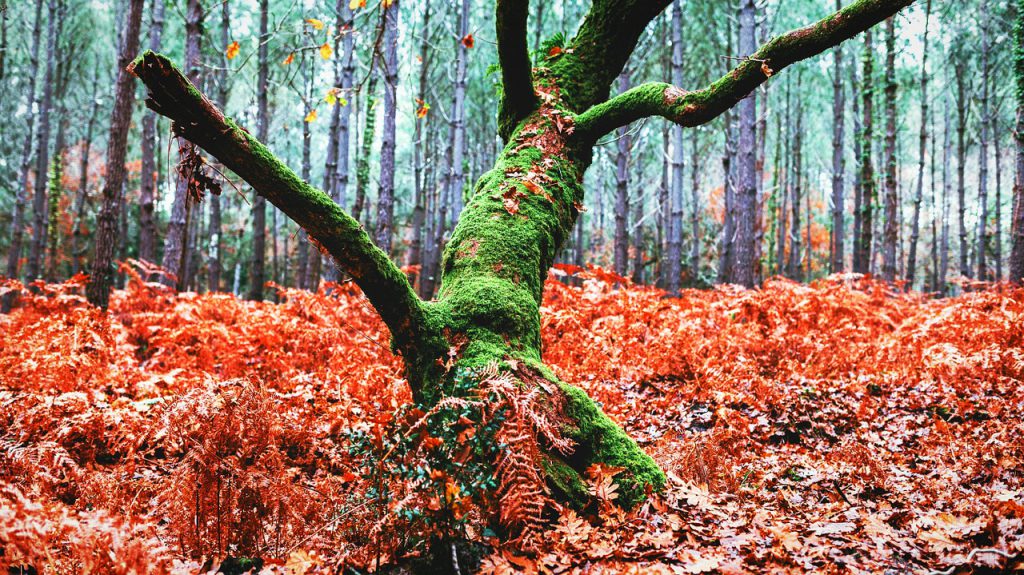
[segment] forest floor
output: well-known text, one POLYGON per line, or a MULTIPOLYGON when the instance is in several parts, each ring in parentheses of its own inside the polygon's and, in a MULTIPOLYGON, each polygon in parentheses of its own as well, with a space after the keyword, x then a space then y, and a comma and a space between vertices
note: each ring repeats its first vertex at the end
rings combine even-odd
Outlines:
POLYGON ((1024 290, 1001 286, 940 300, 851 277, 835 277, 807 286, 775 279, 759 290, 688 291, 676 299, 642 286, 616 289, 592 269, 580 288, 549 280, 542 312, 545 359, 562 379, 585 388, 661 464, 669 479, 666 491, 627 513, 614 506, 615 470, 595 470, 590 479, 597 503, 582 512, 549 508, 550 523, 512 543, 501 543, 460 507, 462 493, 442 473, 427 469, 405 485, 387 484, 387 444, 411 398, 381 323, 355 288, 343 286, 330 295, 279 289, 281 303, 252 303, 227 295, 172 294, 134 275, 128 289, 114 294, 109 315, 89 307, 80 296, 80 280, 43 287, 0 321, 0 568, 31 565, 45 572, 143 573, 192 572, 216 566, 230 554, 236 572, 249 566, 239 556, 260 557, 266 572, 332 572, 342 563, 354 572, 391 571, 418 552, 416 533, 454 529, 484 552, 457 551, 465 574, 476 560, 483 573, 977 573, 1021 570, 1024 546, 1024 290))

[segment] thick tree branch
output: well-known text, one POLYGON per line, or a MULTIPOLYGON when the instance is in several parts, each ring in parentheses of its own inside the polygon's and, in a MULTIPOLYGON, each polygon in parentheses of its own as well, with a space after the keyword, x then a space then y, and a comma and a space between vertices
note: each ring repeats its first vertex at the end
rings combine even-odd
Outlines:
POLYGON ((363 291, 391 331, 396 349, 407 357, 423 328, 424 308, 404 275, 373 242, 357 221, 351 217, 328 196, 305 182, 279 160, 259 141, 224 115, 164 56, 148 51, 132 63, 129 70, 144 82, 148 89, 147 107, 171 119, 174 132, 200 146, 249 183, 255 190, 295 221, 334 258, 340 268, 350 275, 363 291))
POLYGON ((611 85, 621 72, 635 49, 640 37, 650 22, 670 4, 672 0, 594 0, 577 34, 568 50, 555 61, 551 67, 560 79, 559 83, 570 109, 579 112, 607 99, 611 85))
POLYGON ((532 67, 527 46, 527 21, 529 9, 529 0, 496 0, 496 31, 499 61, 502 73, 502 96, 499 111, 499 133, 506 141, 518 122, 531 113, 537 106, 537 98, 533 88, 532 67))
POLYGON ((631 89, 591 108, 577 117, 575 134, 585 142, 592 142, 622 126, 644 117, 661 116, 683 126, 695 126, 707 123, 735 105, 771 76, 789 65, 814 56, 866 30, 911 4, 915 0, 859 0, 832 15, 806 27, 795 30, 774 38, 720 79, 703 90, 688 92, 666 83, 647 83, 631 89))

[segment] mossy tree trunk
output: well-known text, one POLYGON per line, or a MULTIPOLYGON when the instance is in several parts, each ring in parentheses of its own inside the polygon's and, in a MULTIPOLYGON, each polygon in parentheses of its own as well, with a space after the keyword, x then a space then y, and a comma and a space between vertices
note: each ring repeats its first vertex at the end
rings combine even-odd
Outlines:
POLYGON ((406 277, 375 244, 356 219, 281 163, 261 142, 227 118, 163 57, 147 51, 133 65, 134 73, 149 87, 148 107, 172 119, 174 131, 207 150, 303 227, 360 287, 392 333, 392 348, 404 358, 407 378, 416 401, 431 405, 453 389, 455 376, 494 365, 517 376, 522 384, 544 388, 564 425, 561 432, 575 444, 572 454, 564 458, 552 453, 543 466, 556 491, 571 501, 582 495, 577 474, 596 462, 621 468, 619 501, 628 507, 664 485, 665 476, 652 459, 581 390, 559 380, 542 361, 539 309, 548 268, 576 222, 584 197, 582 182, 597 139, 639 118, 658 114, 687 127, 706 123, 734 105, 775 72, 796 61, 815 55, 893 14, 912 0, 862 0, 814 25, 777 37, 708 88, 690 93, 665 83, 642 84, 609 99, 609 91, 646 26, 670 1, 596 0, 571 45, 547 52, 544 60, 531 64, 526 45, 528 2, 497 0, 497 40, 504 89, 499 110, 499 131, 506 143, 493 168, 477 181, 442 257, 440 293, 430 302, 417 297, 406 277))

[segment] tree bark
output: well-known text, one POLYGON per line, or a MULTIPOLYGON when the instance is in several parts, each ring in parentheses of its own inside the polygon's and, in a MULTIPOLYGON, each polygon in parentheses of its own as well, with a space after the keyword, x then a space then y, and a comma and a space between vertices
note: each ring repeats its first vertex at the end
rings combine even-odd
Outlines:
POLYGON ((1014 135, 1015 176, 1013 191, 1011 231, 1011 251, 1009 263, 1009 281, 1020 283, 1024 278, 1024 0, 1016 0, 1016 15, 1013 32, 1014 44, 1013 58, 1016 107, 1016 124, 1014 135))
MULTIPOLYGON (((194 167, 189 164, 191 156, 198 153, 191 142, 179 138, 179 162, 176 171, 176 186, 165 241, 162 265, 166 274, 159 279, 166 285, 173 286, 180 290, 186 289, 188 271, 186 259, 192 247, 189 242, 189 227, 192 203, 190 191, 194 167)), ((185 63, 189 79, 195 84, 199 83, 201 64, 201 44, 204 14, 201 0, 188 0, 186 16, 185 63)))
MULTIPOLYGON (((701 204, 699 196, 700 188, 700 171, 697 164, 698 152, 698 132, 694 131, 691 138, 691 156, 693 163, 691 170, 691 209, 690 220, 692 239, 690 258, 691 275, 695 283, 701 282, 700 263, 701 238, 700 225, 701 204)), ((683 219, 682 213, 683 207, 679 206, 678 226, 681 230, 683 219)), ((680 204, 682 204, 682 196, 680 196, 680 204)))
POLYGON ((469 0, 463 0, 459 16, 459 39, 456 46, 455 73, 455 83, 453 89, 453 97, 450 115, 451 120, 450 131, 451 145, 446 160, 444 202, 441 209, 446 213, 443 224, 452 229, 460 214, 465 184, 464 164, 466 149, 465 98, 468 49, 463 40, 469 32, 469 0))
MULTIPOLYGON (((252 236, 249 285, 247 295, 248 299, 259 301, 263 299, 265 281, 266 239, 266 201, 262 195, 257 194, 252 203, 251 213, 252 225, 252 236)), ((262 142, 266 142, 269 130, 268 78, 269 74, 268 49, 269 36, 268 31, 268 22, 269 0, 260 0, 259 44, 257 58, 257 138, 262 142)))
POLYGON ((356 161, 356 191, 352 214, 357 221, 362 221, 361 217, 366 207, 368 186, 370 182, 370 169, 369 162, 374 141, 377 107, 375 103, 376 78, 370 70, 370 80, 365 83, 366 90, 363 105, 364 124, 360 152, 356 161))
MULTIPOLYGON (((670 161, 670 185, 668 198, 667 231, 667 247, 664 265, 665 269, 664 288, 671 293, 678 293, 681 287, 682 242, 684 183, 684 147, 683 130, 681 126, 673 125, 670 129, 671 156, 670 161)), ((672 48, 671 53, 671 82, 680 86, 683 82, 683 65, 684 53, 682 39, 682 0, 674 0, 672 4, 671 23, 672 48)))
MULTIPOLYGON (((737 180, 734 191, 735 217, 735 239, 732 243, 732 264, 729 268, 728 282, 752 288, 755 284, 755 251, 757 224, 759 216, 757 192, 756 145, 757 139, 756 128, 757 116, 756 89, 738 104, 739 112, 739 129, 737 161, 737 180)), ((750 56, 756 49, 756 9, 754 0, 742 0, 739 21, 739 49, 741 56, 750 56)))
POLYGON ((885 224, 883 238, 883 261, 882 276, 885 281, 894 282, 897 275, 897 249, 899 225, 897 188, 896 131, 896 100, 897 86, 895 76, 895 19, 890 17, 886 24, 886 67, 885 92, 886 110, 885 157, 886 166, 885 177, 885 224))
POLYGON ((856 62, 850 64, 851 107, 853 123, 853 156, 855 164, 853 171, 853 221, 851 243, 851 269, 856 272, 857 250, 861 240, 860 235, 863 228, 861 220, 862 213, 863 188, 862 183, 862 142, 863 132, 862 117, 860 107, 861 98, 857 97, 860 87, 856 62))
POLYGON ((398 70, 398 36, 399 0, 392 0, 391 4, 383 4, 384 16, 384 50, 380 69, 384 82, 384 115, 380 163, 381 167, 378 194, 376 242, 384 251, 390 253, 392 248, 394 209, 394 195, 397 98, 398 70))
POLYGON ((855 246, 854 257, 854 272, 865 274, 870 273, 873 235, 873 210, 876 197, 876 186, 872 156, 873 134, 873 109, 874 91, 873 66, 874 60, 871 30, 867 30, 864 37, 863 70, 861 81, 862 105, 862 120, 860 138, 861 153, 860 166, 860 211, 858 241, 855 246))
MULTIPOLYGON (((426 0, 422 14, 421 39, 419 59, 420 63, 418 82, 418 104, 425 112, 421 115, 418 110, 414 128, 413 158, 414 168, 414 206, 413 210, 408 263, 410 267, 417 270, 411 277, 411 281, 415 287, 419 287, 422 274, 424 233, 427 209, 427 198, 424 168, 424 151, 428 137, 429 108, 425 108, 428 98, 428 80, 432 54, 430 42, 430 17, 431 13, 430 0, 426 0)), ((431 294, 424 297, 429 298, 431 294)))
MULTIPOLYGON (((927 149, 928 133, 929 105, 928 93, 929 75, 927 67, 929 30, 931 11, 931 0, 927 0, 925 6, 925 26, 922 44, 921 81, 921 125, 919 135, 918 158, 918 172, 916 193, 914 199, 914 208, 911 235, 907 259, 906 278, 908 287, 913 287, 916 270, 917 251, 920 232, 920 216, 923 199, 925 162, 925 157, 927 149)), ((931 154, 934 158, 934 149, 931 154)))
POLYGON ((989 132, 991 120, 989 100, 990 90, 990 77, 989 10, 983 9, 981 19, 981 63, 982 73, 981 106, 979 154, 979 177, 978 200, 979 219, 976 240, 977 244, 976 251, 976 279, 986 282, 989 278, 987 259, 988 239, 988 187, 989 165, 989 132))
MULTIPOLYGON (((214 194, 209 198, 210 206, 210 218, 207 236, 209 241, 208 264, 208 290, 212 292, 219 292, 222 288, 222 245, 223 241, 222 220, 222 198, 220 194, 214 194)), ((221 7, 220 36, 221 49, 226 51, 221 61, 223 69, 219 74, 218 93, 218 104, 221 109, 226 109, 230 91, 228 77, 230 69, 230 61, 225 54, 231 40, 230 8, 228 2, 222 2, 221 7)))
POLYGON ((85 207, 88 199, 89 171, 93 133, 99 109, 99 71, 98 67, 94 69, 91 96, 91 109, 80 151, 79 178, 78 188, 73 210, 71 252, 71 269, 72 275, 77 274, 83 267, 83 256, 88 247, 81 245, 84 232, 85 207))
MULTIPOLYGON (((306 231, 300 228, 297 239, 297 260, 296 287, 305 289, 308 271, 310 244, 306 231)), ((313 57, 307 59, 305 55, 300 63, 303 86, 302 98, 305 110, 314 109, 315 105, 313 93, 314 78, 315 74, 313 57)), ((302 155, 300 177, 305 181, 311 181, 312 158, 312 138, 310 122, 303 121, 302 126, 302 155)), ((325 182, 324 193, 333 197, 333 175, 329 167, 325 171, 324 178, 325 182)), ((333 128, 328 136, 330 141, 327 152, 328 159, 336 153, 336 132, 333 128)), ((336 38, 335 45, 335 53, 338 54, 337 47, 338 43, 336 38)))
POLYGON ((991 125, 993 136, 993 148, 995 168, 994 208, 994 236, 992 240, 993 246, 993 257, 995 261, 994 281, 1002 281, 1003 271, 1002 228, 1002 171, 1000 135, 998 123, 998 111, 992 115, 991 125))
MULTIPOLYGON (((338 0, 336 7, 338 18, 337 25, 341 39, 342 54, 335 82, 346 99, 346 105, 334 109, 332 113, 332 124, 331 137, 325 169, 325 182, 332 181, 330 194, 335 203, 341 206, 346 206, 350 175, 350 143, 352 107, 356 96, 353 90, 355 70, 355 46, 353 13, 345 0, 338 0), (333 157, 330 152, 330 145, 336 146, 333 157)), ((307 289, 315 290, 319 283, 320 255, 316 254, 315 261, 311 264, 309 276, 306 281, 307 289), (314 269, 319 273, 313 274, 314 269)), ((328 281, 339 281, 340 277, 339 271, 334 265, 328 265, 324 275, 328 281)))
MULTIPOLYGON (((845 209, 844 184, 845 166, 844 140, 845 136, 845 95, 843 87, 843 54, 841 46, 832 49, 834 53, 833 68, 833 145, 832 168, 832 227, 830 253, 830 272, 839 273, 844 271, 845 247, 844 227, 845 209)), ((840 10, 842 0, 836 0, 836 8, 840 10)))
MULTIPOLYGON (((633 209, 632 224, 629 228, 632 234, 632 242, 631 257, 633 262, 631 278, 634 284, 640 285, 645 279, 644 270, 646 266, 644 259, 644 236, 642 223, 644 219, 644 195, 639 187, 635 201, 631 202, 633 209)), ((638 182, 642 177, 642 165, 639 161, 635 166, 639 173, 637 178, 638 182)), ((582 245, 582 237, 577 237, 577 245, 582 245)), ((577 230, 582 229, 582 222, 576 226, 577 230)))
POLYGON ((55 66, 60 57, 58 53, 59 47, 58 38, 61 21, 58 15, 58 8, 56 0, 49 0, 47 5, 49 14, 47 29, 47 43, 49 55, 47 59, 43 85, 43 94, 39 109, 40 128, 38 132, 35 185, 33 205, 33 223, 27 273, 27 280, 41 279, 43 270, 42 266, 45 253, 48 217, 48 207, 47 196, 48 188, 50 132, 50 120, 55 82, 54 77, 55 66))
POLYGON ((969 250, 968 245, 968 237, 965 218, 966 206, 966 183, 965 179, 966 157, 966 134, 967 110, 968 104, 964 74, 956 74, 957 138, 957 183, 959 243, 959 265, 961 275, 966 278, 971 278, 971 272, 968 259, 969 250))
POLYGON ((946 296, 948 289, 949 250, 949 225, 950 191, 951 184, 950 175, 950 163, 952 159, 952 141, 950 131, 951 118, 949 98, 947 94, 944 98, 943 145, 942 194, 942 223, 938 288, 941 295, 946 296))
POLYGON ((127 142, 135 96, 135 87, 127 67, 139 47, 139 38, 144 0, 131 0, 120 48, 114 98, 114 104, 107 146, 106 177, 102 191, 102 205, 98 218, 96 240, 90 280, 86 287, 86 295, 91 304, 106 309, 114 274, 113 255, 117 240, 120 197, 125 178, 125 162, 127 151, 127 142))
MULTIPOLYGON (((629 193, 629 183, 631 139, 628 127, 619 128, 617 140, 616 169, 615 226, 613 248, 613 268, 616 274, 624 277, 628 274, 629 256, 629 240, 628 223, 630 202, 629 193)), ((625 92, 629 87, 629 74, 625 69, 619 78, 619 90, 625 92)))
MULTIPOLYGON (((801 269, 801 260, 803 256, 801 249, 802 240, 801 231, 801 200, 803 196, 803 126, 804 108, 802 102, 798 97, 796 104, 796 121, 793 157, 793 170, 790 205, 791 210, 790 227, 790 248, 788 271, 789 278, 796 281, 800 281, 801 269)), ((799 94, 801 83, 798 74, 797 90, 799 94)))
MULTIPOLYGON (((787 252, 788 222, 787 210, 792 182, 792 155, 787 148, 780 172, 780 181, 776 193, 779 200, 776 215, 776 250, 775 271, 776 275, 783 276, 787 274, 788 268, 787 252)), ((785 140, 788 144, 792 139, 793 126, 792 121, 792 76, 786 79, 785 140)), ((781 127, 777 133, 777 139, 776 156, 782 155, 780 144, 783 139, 783 134, 781 127)))
MULTIPOLYGON (((140 200, 139 235, 139 259, 148 262, 155 262, 157 237, 154 207, 156 185, 159 177, 156 158, 157 154, 156 143, 157 114, 145 110, 142 123, 140 200)), ((151 4, 151 17, 149 31, 149 49, 155 52, 160 52, 165 8, 163 0, 153 0, 151 4)))
POLYGON ((62 183, 64 167, 65 139, 67 119, 62 106, 58 114, 58 128, 53 157, 50 164, 50 172, 47 201, 48 206, 47 215, 45 266, 44 278, 48 282, 58 282, 59 244, 60 235, 59 222, 60 200, 64 192, 62 183))

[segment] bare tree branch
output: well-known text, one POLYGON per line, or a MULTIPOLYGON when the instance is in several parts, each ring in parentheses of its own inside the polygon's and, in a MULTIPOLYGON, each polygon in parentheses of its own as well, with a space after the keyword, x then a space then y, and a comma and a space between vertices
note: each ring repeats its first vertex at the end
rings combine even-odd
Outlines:
POLYGON ((861 0, 809 26, 795 30, 774 38, 713 84, 699 91, 686 91, 666 83, 645 83, 594 106, 576 118, 576 136, 587 142, 592 142, 618 128, 641 118, 658 115, 684 126, 696 126, 709 122, 736 104, 769 78, 791 64, 814 56, 866 30, 911 4, 915 0, 861 0))

